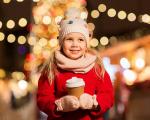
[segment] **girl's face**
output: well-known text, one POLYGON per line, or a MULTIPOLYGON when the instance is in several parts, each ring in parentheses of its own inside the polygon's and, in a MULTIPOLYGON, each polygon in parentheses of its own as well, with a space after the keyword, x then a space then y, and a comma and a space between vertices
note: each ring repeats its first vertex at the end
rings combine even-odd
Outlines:
POLYGON ((63 41, 62 47, 64 54, 68 57, 72 59, 77 59, 84 55, 86 51, 87 47, 85 38, 81 33, 74 33, 76 32, 67 34, 63 41))

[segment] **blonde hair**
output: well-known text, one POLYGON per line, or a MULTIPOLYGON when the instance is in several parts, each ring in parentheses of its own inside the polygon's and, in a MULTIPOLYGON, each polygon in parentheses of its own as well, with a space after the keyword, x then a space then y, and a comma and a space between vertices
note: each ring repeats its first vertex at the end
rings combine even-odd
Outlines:
MULTIPOLYGON (((50 84, 51 84, 58 72, 56 63, 55 62, 55 58, 54 54, 55 50, 59 50, 57 49, 55 49, 51 51, 51 54, 49 58, 44 64, 42 68, 42 74, 45 74, 48 78, 50 84)), ((88 48, 87 52, 97 56, 96 63, 98 64, 94 66, 95 71, 96 75, 100 78, 103 78, 104 76, 105 71, 103 63, 101 58, 99 54, 96 50, 89 48, 88 48), (100 69, 99 67, 100 65, 100 69)))

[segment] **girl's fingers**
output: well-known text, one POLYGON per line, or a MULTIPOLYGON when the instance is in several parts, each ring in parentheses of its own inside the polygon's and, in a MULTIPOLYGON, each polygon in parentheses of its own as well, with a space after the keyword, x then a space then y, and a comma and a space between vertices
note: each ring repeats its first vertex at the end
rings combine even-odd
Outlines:
POLYGON ((55 103, 57 106, 57 111, 62 111, 63 109, 61 104, 61 100, 59 99, 60 100, 56 100, 55 103))
POLYGON ((97 107, 98 105, 98 103, 96 99, 96 95, 93 95, 93 103, 94 107, 97 107))
POLYGON ((73 99, 72 102, 73 108, 78 108, 79 106, 79 101, 75 99, 73 99))

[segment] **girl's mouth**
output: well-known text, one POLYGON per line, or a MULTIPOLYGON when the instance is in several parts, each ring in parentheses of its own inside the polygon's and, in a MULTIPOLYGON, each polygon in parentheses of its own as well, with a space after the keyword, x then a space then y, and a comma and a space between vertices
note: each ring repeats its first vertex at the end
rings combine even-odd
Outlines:
POLYGON ((71 50, 70 49, 71 53, 77 53, 81 51, 79 50, 71 50))

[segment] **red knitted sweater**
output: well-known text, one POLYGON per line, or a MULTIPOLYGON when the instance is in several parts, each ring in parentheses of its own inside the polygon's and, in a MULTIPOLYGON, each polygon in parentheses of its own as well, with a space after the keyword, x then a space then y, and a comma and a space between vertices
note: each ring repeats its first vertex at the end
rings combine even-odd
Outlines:
POLYGON ((110 79, 109 75, 105 71, 104 78, 104 79, 99 78, 96 74, 94 68, 88 72, 84 74, 79 73, 75 73, 63 70, 59 70, 59 72, 54 81, 51 85, 49 84, 47 76, 41 75, 40 79, 39 80, 37 94, 37 104, 40 110, 44 112, 48 115, 48 120, 103 120, 103 114, 113 105, 114 97, 113 88, 110 79), (71 112, 67 112, 65 113, 56 111, 56 106, 54 103, 55 100, 65 95, 67 95, 67 91, 65 85, 66 80, 67 80, 73 77, 77 77, 82 78, 85 82, 85 93, 92 95, 96 94, 97 95, 97 99, 99 106, 100 109, 98 110, 83 110, 79 109, 75 111, 71 112))

